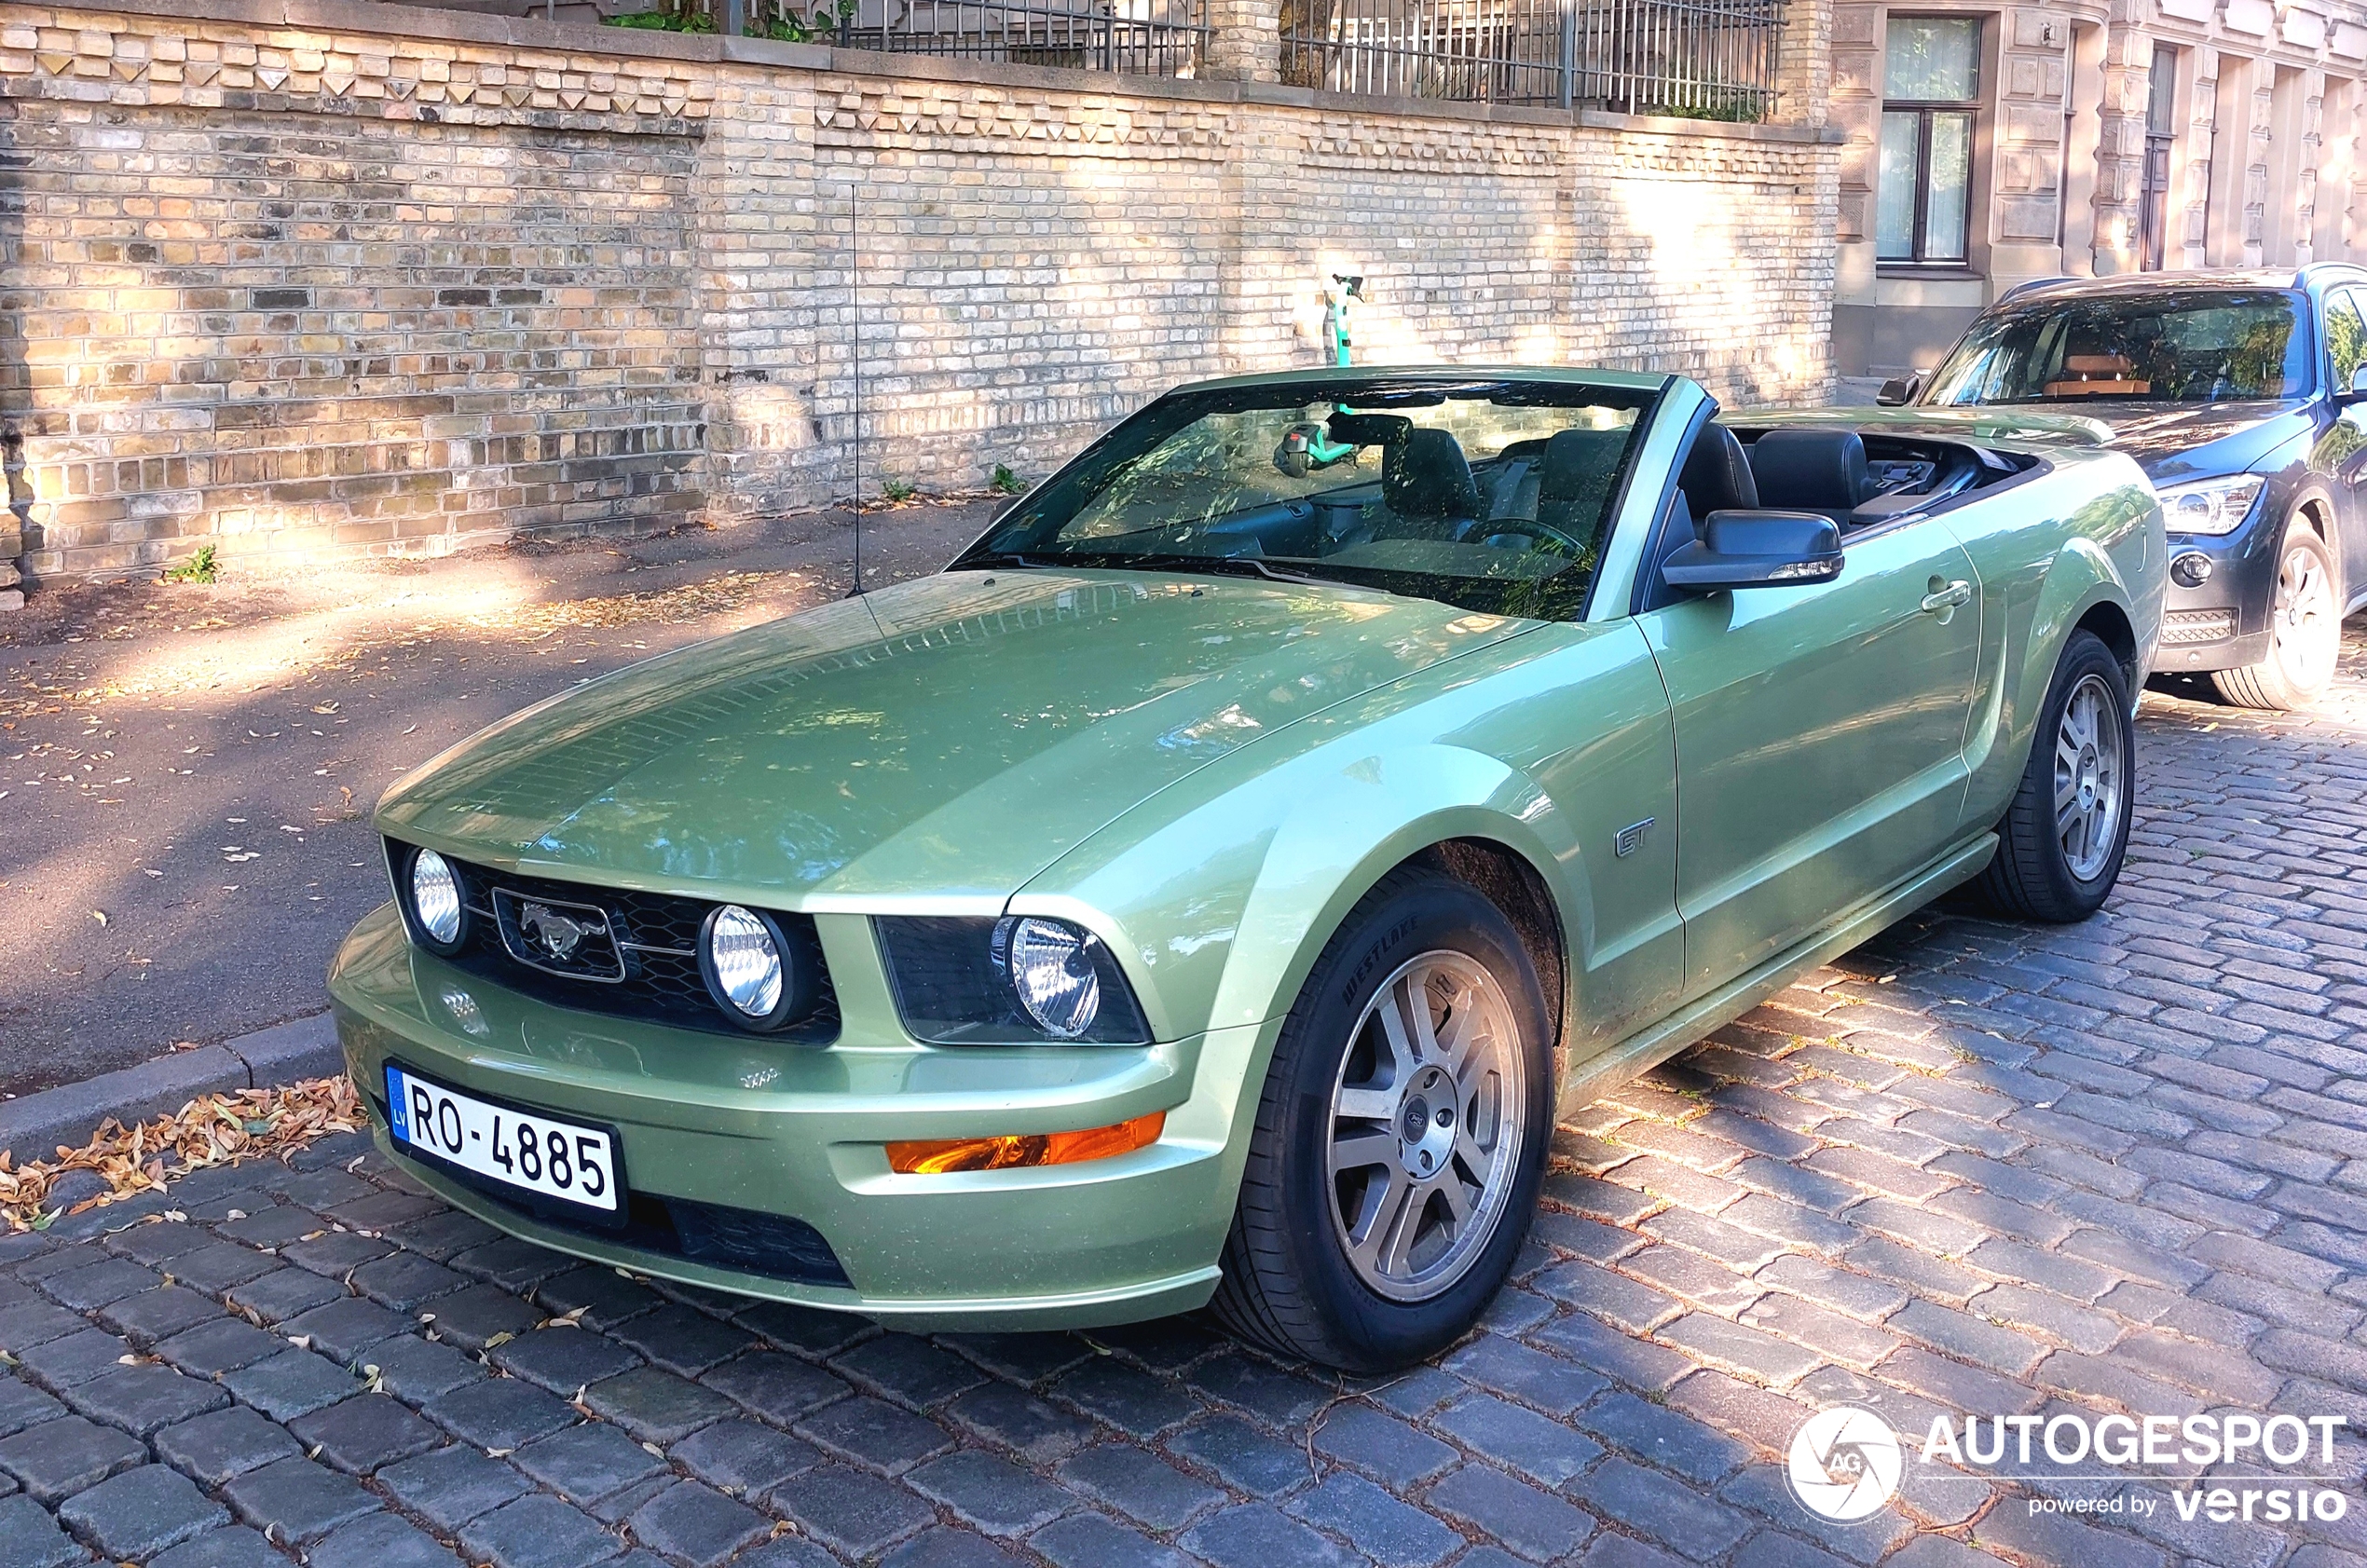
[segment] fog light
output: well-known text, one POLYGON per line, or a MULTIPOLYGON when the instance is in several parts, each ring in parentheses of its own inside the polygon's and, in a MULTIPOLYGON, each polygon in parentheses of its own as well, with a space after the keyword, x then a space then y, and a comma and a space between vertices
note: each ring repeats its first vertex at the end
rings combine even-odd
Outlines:
POLYGON ((2215 568, 2213 561, 2208 556, 2198 552, 2188 552, 2178 554, 2172 561, 2170 570, 2173 580, 2179 586, 2191 589, 2200 587, 2210 579, 2215 568))
POLYGON ((1156 1142, 1163 1130, 1164 1111, 1156 1111, 1118 1125, 1079 1131, 935 1140, 891 1141, 886 1145, 891 1169, 899 1174, 936 1174, 1081 1163, 1129 1152, 1156 1142))

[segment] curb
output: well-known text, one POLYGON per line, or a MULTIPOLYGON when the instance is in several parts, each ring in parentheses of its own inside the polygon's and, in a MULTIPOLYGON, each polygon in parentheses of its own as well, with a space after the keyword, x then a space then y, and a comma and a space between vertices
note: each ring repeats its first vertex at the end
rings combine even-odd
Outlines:
POLYGON ((21 1159, 48 1158, 59 1144, 79 1147, 106 1117, 114 1116, 127 1125, 176 1111, 188 1101, 207 1094, 274 1085, 301 1078, 325 1076, 343 1070, 343 1060, 331 1014, 323 1011, 216 1044, 165 1056, 139 1065, 0 1103, 0 1149, 13 1152, 21 1159))

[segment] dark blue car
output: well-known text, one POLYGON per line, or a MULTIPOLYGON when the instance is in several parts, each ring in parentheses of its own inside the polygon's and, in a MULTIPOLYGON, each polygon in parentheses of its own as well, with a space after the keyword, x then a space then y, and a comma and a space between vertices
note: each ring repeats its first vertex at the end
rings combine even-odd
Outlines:
POLYGON ((2011 406, 2099 418, 2148 471, 2162 498, 2171 552, 2170 588, 2156 670, 2208 673, 2223 697, 2241 705, 2289 709, 2311 702, 2333 682, 2343 616, 2367 601, 2367 268, 2316 264, 2300 269, 2141 274, 2024 285, 1981 313, 1930 376, 1884 388, 1882 402, 1949 407, 2011 406))

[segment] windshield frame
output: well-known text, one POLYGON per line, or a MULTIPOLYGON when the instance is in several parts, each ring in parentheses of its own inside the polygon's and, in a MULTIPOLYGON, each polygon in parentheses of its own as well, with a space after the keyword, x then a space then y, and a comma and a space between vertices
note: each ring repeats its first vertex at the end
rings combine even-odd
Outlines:
POLYGON ((1194 385, 1172 389, 1113 426, 1009 507, 944 568, 947 572, 1002 569, 1101 570, 1252 577, 1297 585, 1375 591, 1479 612, 1569 622, 1585 619, 1643 454, 1649 429, 1678 378, 1608 372, 1602 376, 1442 368, 1336 371, 1194 385), (1367 410, 1434 405, 1457 395, 1513 405, 1608 407, 1633 412, 1630 433, 1604 504, 1598 557, 1580 583, 1549 592, 1565 571, 1536 579, 1445 576, 1359 565, 1325 565, 1320 557, 1106 552, 1041 548, 1101 490, 1115 471, 1209 415, 1266 411, 1323 401, 1367 410), (1443 580, 1465 590, 1452 597, 1420 590, 1443 580))
MULTIPOLYGON (((2182 281, 2150 282, 2140 287, 2071 293, 2047 297, 2002 300, 1977 314, 1924 379, 1914 399, 1914 406, 1952 409, 2013 408, 2103 412, 2117 408, 2202 408, 2302 402, 2316 396, 2327 383, 2326 352, 2319 324, 2319 303, 2316 290, 2303 283, 2182 281), (2265 303, 2269 295, 2281 298, 2293 312, 2302 377, 2297 390, 2214 399, 2096 395, 2078 397, 1947 401, 1937 395, 1950 368, 1981 334, 2003 330, 2010 320, 2054 315, 2091 303, 2110 305, 2149 297, 2160 302, 2155 313, 2206 307, 2216 298, 2265 303)), ((2287 364, 2294 363, 2295 349, 2288 348, 2287 364)))

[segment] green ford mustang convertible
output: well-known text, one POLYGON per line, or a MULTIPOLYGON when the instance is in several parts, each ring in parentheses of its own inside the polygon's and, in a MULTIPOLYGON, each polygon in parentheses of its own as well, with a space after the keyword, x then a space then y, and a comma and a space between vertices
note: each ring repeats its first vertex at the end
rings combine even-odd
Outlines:
POLYGON ((1400 1364, 1463 1333, 1504 1278, 1534 1208, 1554 1120, 1960 883, 2014 918, 2072 921, 2096 910, 2118 874, 2133 808, 2132 698, 2152 660, 2167 562, 2159 508, 2139 469, 2086 422, 1909 410, 1724 417, 1698 385, 1675 375, 1458 368, 1266 375, 1185 387, 1122 422, 1008 511, 945 572, 654 659, 513 716, 402 780, 376 811, 396 897, 353 930, 329 976, 345 1050, 387 1147, 429 1186, 509 1233, 652 1275, 922 1328, 1049 1328, 1135 1320, 1212 1303, 1234 1329, 1284 1352, 1359 1370, 1400 1364))

